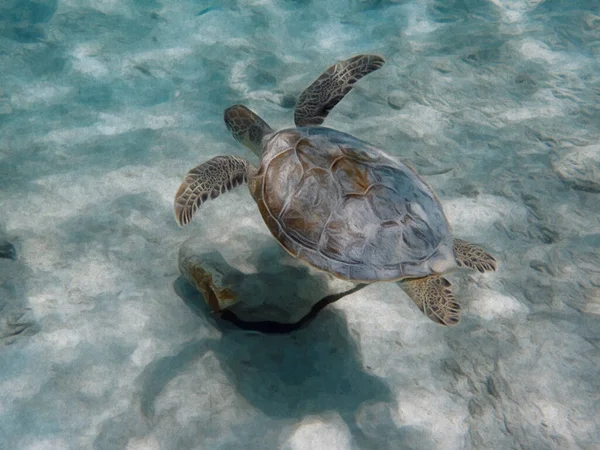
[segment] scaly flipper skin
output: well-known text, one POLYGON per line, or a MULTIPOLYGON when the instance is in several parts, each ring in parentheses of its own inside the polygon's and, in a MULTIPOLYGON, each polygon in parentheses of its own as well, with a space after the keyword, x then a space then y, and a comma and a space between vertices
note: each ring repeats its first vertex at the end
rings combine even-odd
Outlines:
POLYGON ((385 61, 381 56, 367 54, 356 56, 344 61, 339 62, 330 67, 315 80, 301 95, 295 110, 295 123, 298 127, 321 125, 333 107, 335 107, 353 87, 356 82, 366 75, 382 67, 385 61))
POLYGON ((497 265, 495 258, 485 251, 483 248, 460 239, 455 239, 453 248, 456 261, 459 267, 466 267, 483 273, 487 271, 496 271, 497 265))
POLYGON ((235 105, 226 109, 224 113, 224 120, 228 129, 232 134, 235 139, 244 145, 261 158, 263 149, 262 139, 267 134, 275 132, 267 123, 256 114, 243 105, 235 105))
POLYGON ((181 226, 188 224, 199 206, 209 199, 213 199, 226 192, 248 181, 250 171, 255 170, 247 160, 233 156, 218 156, 194 168, 187 173, 175 196, 174 209, 176 221, 181 226))
POLYGON ((455 300, 454 294, 451 289, 451 284, 446 278, 439 276, 433 275, 422 278, 405 280, 399 284, 417 305, 422 312, 435 322, 447 326, 456 326, 460 320, 460 306, 455 300))

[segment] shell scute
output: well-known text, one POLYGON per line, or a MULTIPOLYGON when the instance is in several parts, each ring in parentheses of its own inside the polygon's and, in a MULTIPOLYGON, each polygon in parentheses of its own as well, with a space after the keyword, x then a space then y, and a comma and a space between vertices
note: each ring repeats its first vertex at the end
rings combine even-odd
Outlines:
POLYGON ((280 220, 284 228, 292 237, 306 242, 312 247, 317 248, 326 222, 331 212, 331 205, 327 194, 331 188, 331 183, 329 179, 328 174, 323 171, 311 170, 298 184, 296 193, 288 199, 288 203, 286 209, 280 216, 280 220), (311 213, 307 214, 308 209, 311 213))
POLYGON ((341 187, 344 195, 353 194, 365 194, 368 189, 372 186, 378 185, 381 181, 381 177, 377 173, 375 169, 359 162, 346 156, 343 156, 336 159, 331 168, 331 175, 336 178, 341 187))
POLYGON ((302 179, 303 175, 303 170, 301 166, 297 164, 290 164, 289 161, 291 150, 280 151, 280 153, 271 159, 268 170, 265 172, 265 176, 262 188, 262 194, 271 212, 275 217, 279 218, 284 210, 287 200, 294 197, 302 179))

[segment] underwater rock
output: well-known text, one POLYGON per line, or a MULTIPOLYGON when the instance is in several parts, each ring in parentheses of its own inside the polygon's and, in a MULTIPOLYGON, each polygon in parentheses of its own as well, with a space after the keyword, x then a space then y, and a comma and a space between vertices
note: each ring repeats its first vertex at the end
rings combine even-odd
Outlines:
POLYGON ((14 246, 11 242, 4 240, 0 239, 0 258, 10 259, 12 260, 16 260, 17 256, 16 254, 16 250, 14 246))
POLYGON ((215 313, 229 308, 240 319, 249 321, 266 320, 289 323, 298 321, 308 314, 311 308, 326 297, 345 293, 357 285, 353 283, 337 279, 326 273, 305 265, 288 254, 277 243, 262 223, 247 227, 228 237, 226 243, 218 243, 199 237, 192 237, 183 243, 179 252, 179 269, 182 275, 204 295, 206 301, 215 313))
POLYGON ((567 151, 560 160, 556 161, 552 166, 555 173, 572 188, 590 192, 600 192, 600 145, 597 144, 584 147, 574 148, 567 151))
POLYGON ((394 91, 389 94, 388 99, 388 105, 392 108, 398 110, 402 109, 411 99, 410 95, 404 92, 400 91, 394 91))
POLYGON ((16 260, 16 253, 13 245, 7 241, 0 239, 0 348, 5 345, 9 345, 39 332, 40 328, 33 315, 26 294, 27 281, 31 276, 31 270, 21 261, 9 261, 8 259, 16 260))

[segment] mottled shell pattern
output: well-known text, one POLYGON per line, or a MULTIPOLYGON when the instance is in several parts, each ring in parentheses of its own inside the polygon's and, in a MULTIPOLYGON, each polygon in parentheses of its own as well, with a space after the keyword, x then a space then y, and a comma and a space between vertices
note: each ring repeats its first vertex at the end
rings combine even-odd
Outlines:
POLYGON ((348 134, 324 127, 298 127, 275 132, 265 138, 263 158, 257 173, 250 183, 251 191, 270 230, 288 252, 314 266, 344 279, 367 282, 419 277, 444 272, 456 265, 452 248, 453 239, 439 201, 431 189, 412 169, 373 146, 348 134))

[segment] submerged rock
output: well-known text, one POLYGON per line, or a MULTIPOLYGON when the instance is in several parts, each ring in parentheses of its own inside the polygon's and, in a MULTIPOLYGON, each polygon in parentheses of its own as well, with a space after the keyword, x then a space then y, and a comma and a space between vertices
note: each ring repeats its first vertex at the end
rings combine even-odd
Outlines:
POLYGON ((16 260, 17 256, 15 247, 14 246, 11 242, 4 240, 0 240, 0 258, 10 259, 12 260, 16 260))
POLYGON ((594 192, 600 192, 600 145, 597 144, 584 147, 574 148, 567 151, 560 160, 556 161, 553 165, 553 170, 562 179, 573 188, 585 191, 594 192))
POLYGON ((411 99, 410 95, 404 92, 400 91, 394 91, 389 94, 388 99, 388 105, 393 109, 399 110, 403 108, 411 99))
POLYGON ((31 336, 39 332, 40 328, 32 313, 26 292, 27 280, 31 279, 32 275, 31 271, 23 261, 9 261, 8 259, 16 260, 15 246, 4 240, 0 240, 0 347, 12 344, 26 337, 31 336))

